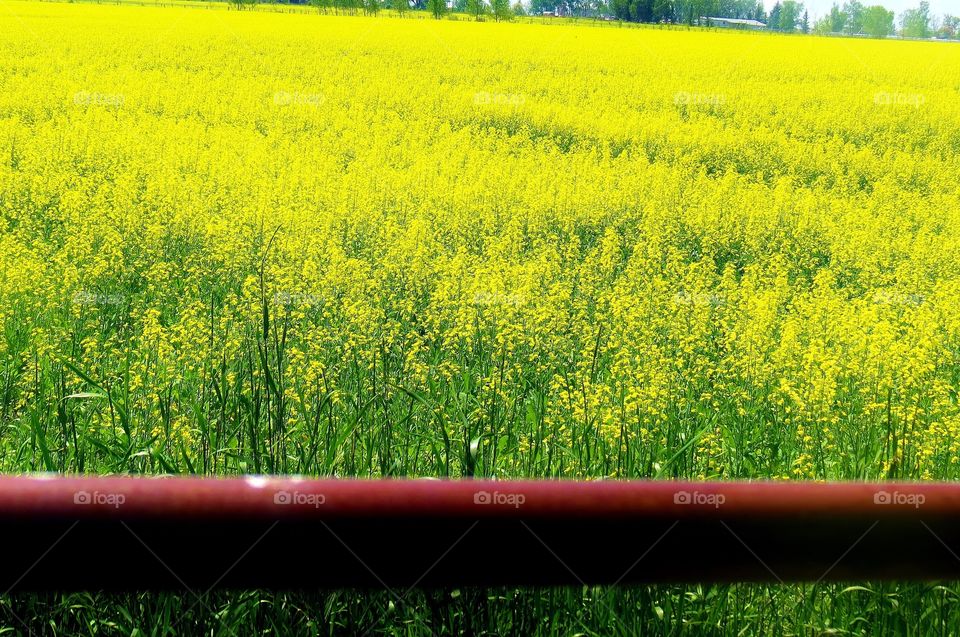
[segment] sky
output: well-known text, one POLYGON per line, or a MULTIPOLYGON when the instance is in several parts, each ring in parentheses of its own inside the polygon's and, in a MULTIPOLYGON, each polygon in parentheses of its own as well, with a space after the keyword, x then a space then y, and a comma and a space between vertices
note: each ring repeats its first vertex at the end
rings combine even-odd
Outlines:
MULTIPOLYGON (((916 8, 921 0, 860 0, 864 5, 869 6, 875 4, 879 4, 896 13, 896 19, 898 23, 901 14, 905 9, 916 8)), ((960 0, 928 0, 933 15, 938 16, 947 13, 954 15, 960 15, 960 0)), ((821 16, 829 12, 830 8, 835 1, 838 5, 842 6, 843 0, 802 0, 804 5, 809 11, 811 15, 821 16)), ((766 7, 768 11, 775 4, 776 0, 764 0, 766 7)))

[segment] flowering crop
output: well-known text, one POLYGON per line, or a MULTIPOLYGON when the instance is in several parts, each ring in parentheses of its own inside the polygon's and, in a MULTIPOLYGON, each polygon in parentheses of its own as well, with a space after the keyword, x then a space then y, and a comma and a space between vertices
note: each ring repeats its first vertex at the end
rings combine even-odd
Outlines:
MULTIPOLYGON (((836 39, 680 29, 508 24, 234 11, 213 3, 164 8, 0 1, 0 471, 543 477, 615 478, 957 479, 960 453, 960 48, 944 44, 836 39)), ((665 588, 423 593, 424 603, 350 592, 331 593, 318 602, 280 594, 269 605, 256 594, 228 600, 164 596, 106 607, 86 595, 52 606, 0 602, 0 624, 57 632, 158 632, 258 630, 352 632, 386 625, 384 633, 621 634, 638 624, 641 634, 800 634, 846 630, 862 635, 957 624, 955 587, 665 588)))
POLYGON ((877 42, 653 29, 575 28, 106 6, 12 3, 2 21, 0 80, 0 304, 2 380, 3 468, 73 470, 613 477, 956 478, 960 445, 960 48, 912 42, 877 42))

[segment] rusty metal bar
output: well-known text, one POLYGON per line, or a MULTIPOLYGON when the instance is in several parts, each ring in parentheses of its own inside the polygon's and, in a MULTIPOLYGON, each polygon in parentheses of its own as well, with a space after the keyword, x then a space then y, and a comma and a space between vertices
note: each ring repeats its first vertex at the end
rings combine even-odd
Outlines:
POLYGON ((29 476, 0 478, 0 527, 6 549, 0 570, 2 590, 107 590, 245 588, 307 589, 341 587, 405 589, 414 586, 627 584, 673 582, 793 581, 960 578, 960 484, 775 483, 589 482, 552 481, 324 480, 254 477, 229 479, 29 476))

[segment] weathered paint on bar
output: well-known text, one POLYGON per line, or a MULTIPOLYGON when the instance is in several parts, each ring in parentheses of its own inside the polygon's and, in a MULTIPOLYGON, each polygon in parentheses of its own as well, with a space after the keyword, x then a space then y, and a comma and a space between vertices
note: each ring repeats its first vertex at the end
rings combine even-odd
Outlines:
POLYGON ((226 479, 41 476, 0 477, 0 529, 12 549, 1 563, 0 584, 5 589, 177 589, 206 590, 212 587, 328 588, 493 585, 561 585, 731 581, 791 581, 960 578, 960 486, 955 484, 593 481, 314 480, 264 477, 226 479))

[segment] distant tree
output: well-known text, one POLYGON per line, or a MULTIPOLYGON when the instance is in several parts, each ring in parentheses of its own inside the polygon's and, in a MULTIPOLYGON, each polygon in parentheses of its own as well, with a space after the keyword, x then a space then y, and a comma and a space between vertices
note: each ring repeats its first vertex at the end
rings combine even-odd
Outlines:
POLYGON ((944 39, 957 39, 960 35, 960 17, 956 17, 949 14, 944 16, 942 21, 936 33, 936 37, 944 39))
POLYGON ((510 7, 509 0, 491 0, 491 11, 496 21, 510 21, 513 17, 513 13, 510 7))
POLYGON ((817 35, 829 35, 832 31, 832 27, 830 17, 829 15, 821 18, 815 21, 812 31, 817 35))
POLYGON ((651 22, 653 18, 653 0, 629 0, 629 20, 636 22, 651 22))
POLYGON ((607 7, 604 0, 584 0, 582 4, 582 15, 594 17, 608 13, 607 7))
POLYGON ((636 17, 636 21, 641 22, 653 22, 653 4, 654 0, 634 0, 633 5, 634 3, 636 17))
POLYGON ((653 9, 653 21, 658 22, 673 22, 673 5, 672 0, 654 0, 653 9))
POLYGON ((447 12, 447 7, 446 0, 427 0, 427 8, 431 13, 435 19, 441 19, 447 12))
POLYGON ((401 16, 405 14, 410 8, 409 0, 392 0, 391 7, 401 16))
POLYGON ((929 3, 924 0, 920 4, 918 8, 904 11, 901 18, 902 33, 905 37, 926 38, 930 37, 931 33, 931 20, 929 3))
POLYGON ((872 37, 881 38, 891 35, 894 31, 894 13, 879 5, 874 5, 864 10, 863 15, 863 31, 872 37))
POLYGON ((792 32, 796 30, 802 19, 803 5, 796 0, 784 0, 781 6, 780 25, 780 30, 786 32, 792 32))
POLYGON ((752 17, 752 19, 763 22, 767 19, 766 11, 762 2, 758 1, 756 4, 752 17))
POLYGON ((381 7, 380 0, 361 0, 363 10, 365 14, 370 15, 377 15, 381 7))
POLYGON ((767 24, 767 28, 773 30, 780 30, 782 7, 780 2, 776 2, 770 12, 767 24))
POLYGON ((805 9, 801 23, 801 29, 804 34, 809 34, 810 30, 809 16, 807 11, 805 9))
POLYGON ((584 16, 591 15, 595 10, 597 4, 596 0, 563 0, 560 4, 560 8, 564 14, 576 16, 584 16))
POLYGON ((316 8, 318 12, 326 13, 328 9, 332 6, 332 0, 309 0, 310 6, 316 8))
POLYGON ((523 2, 518 1, 513 5, 512 10, 515 16, 527 16, 526 11, 522 3, 523 2))
POLYGON ((486 12, 487 7, 484 0, 465 0, 463 11, 468 14, 474 16, 476 20, 480 20, 481 18, 486 12))
POLYGON ((837 33, 843 32, 847 21, 848 16, 836 3, 831 8, 828 20, 830 28, 830 32, 837 33))
POLYGON ((844 25, 844 32, 851 34, 859 34, 865 32, 864 25, 864 16, 866 9, 864 5, 857 0, 850 0, 843 5, 843 12, 846 17, 844 25))

